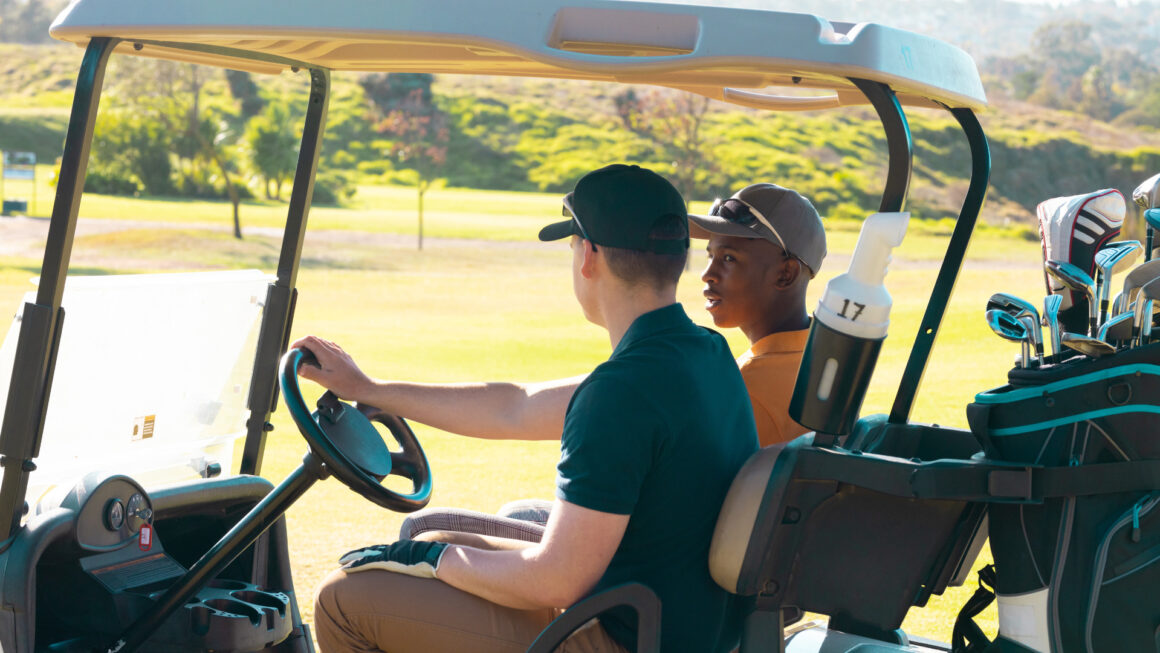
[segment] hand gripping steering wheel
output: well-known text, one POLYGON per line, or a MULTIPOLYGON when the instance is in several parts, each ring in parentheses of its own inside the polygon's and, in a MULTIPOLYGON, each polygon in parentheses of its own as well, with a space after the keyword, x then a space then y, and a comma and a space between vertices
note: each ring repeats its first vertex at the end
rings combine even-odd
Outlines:
POLYGON ((313 354, 306 349, 292 349, 283 356, 279 377, 281 392, 291 416, 313 452, 337 478, 351 489, 377 505, 399 512, 413 512, 426 506, 430 499, 432 483, 428 462, 420 444, 408 424, 401 418, 368 406, 352 406, 341 401, 329 390, 318 401, 318 410, 312 413, 303 401, 297 373, 302 364, 316 364, 313 354), (412 481, 413 488, 411 494, 402 494, 381 485, 381 480, 392 473, 412 481), (371 420, 384 425, 401 448, 398 452, 391 452, 371 420))

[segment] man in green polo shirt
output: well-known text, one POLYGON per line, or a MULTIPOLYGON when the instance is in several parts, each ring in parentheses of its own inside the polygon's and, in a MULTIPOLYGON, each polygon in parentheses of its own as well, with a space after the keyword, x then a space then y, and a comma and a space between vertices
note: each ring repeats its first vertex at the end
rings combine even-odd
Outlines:
MULTIPOLYGON (((731 597, 710 579, 707 552, 718 512, 735 473, 757 446, 751 406, 740 373, 722 336, 690 322, 674 295, 687 254, 688 236, 684 199, 665 179, 636 166, 613 165, 587 174, 564 200, 569 219, 544 228, 541 240, 571 239, 574 292, 587 318, 608 330, 613 354, 576 387, 563 420, 556 500, 542 540, 530 542, 480 537, 479 546, 410 540, 358 550, 343 556, 344 567, 325 581, 318 593, 315 616, 319 642, 324 651, 522 651, 558 611, 595 592, 630 580, 648 585, 662 600, 662 650, 698 653, 732 650, 741 618, 731 607, 731 597)), ((349 399, 373 405, 390 405, 401 388, 367 378, 337 345, 311 336, 294 344, 315 352, 321 368, 304 368, 303 374, 349 399)), ((569 640, 564 651, 630 651, 636 636, 632 616, 613 611, 569 640)), ((461 395, 469 411, 503 403, 504 386, 463 386, 461 395)), ((538 389, 549 397, 572 384, 562 383, 538 389)))

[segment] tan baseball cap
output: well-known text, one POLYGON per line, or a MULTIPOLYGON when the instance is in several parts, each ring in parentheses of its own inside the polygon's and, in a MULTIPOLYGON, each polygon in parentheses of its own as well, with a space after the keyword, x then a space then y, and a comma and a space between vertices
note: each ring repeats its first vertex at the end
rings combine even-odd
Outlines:
POLYGON ((691 237, 705 239, 715 234, 748 238, 763 238, 779 246, 788 253, 803 262, 815 276, 827 253, 825 231, 818 213, 810 201, 795 191, 770 183, 760 183, 745 187, 728 199, 715 201, 709 215, 689 215, 691 237))

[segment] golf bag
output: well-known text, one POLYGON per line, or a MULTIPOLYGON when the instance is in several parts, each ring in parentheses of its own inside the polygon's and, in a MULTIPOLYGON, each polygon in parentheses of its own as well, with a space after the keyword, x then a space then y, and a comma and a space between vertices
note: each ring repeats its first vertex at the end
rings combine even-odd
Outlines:
POLYGON ((995 560, 994 587, 999 609, 999 636, 985 650, 989 653, 1036 651, 1040 653, 1134 651, 1160 651, 1160 397, 1160 342, 1096 360, 1081 357, 1040 369, 1012 369, 1008 385, 978 395, 968 407, 968 420, 988 459, 1025 465, 1024 469, 991 475, 989 482, 997 494, 1011 499, 988 504, 991 549, 995 560))
MULTIPOLYGON (((1039 203, 1037 213, 1045 261, 1054 260, 1074 264, 1094 279, 1096 273, 1095 253, 1120 234, 1126 211, 1126 200, 1117 189, 1106 189, 1082 195, 1054 198, 1039 203)), ((1066 332, 1087 333, 1089 303, 1083 294, 1068 290, 1044 272, 1047 293, 1061 294, 1063 298, 1059 318, 1066 332)))

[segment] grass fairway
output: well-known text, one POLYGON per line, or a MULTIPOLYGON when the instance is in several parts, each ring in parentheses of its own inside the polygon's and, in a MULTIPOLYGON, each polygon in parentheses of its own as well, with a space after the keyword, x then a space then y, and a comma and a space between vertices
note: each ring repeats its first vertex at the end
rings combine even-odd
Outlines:
MULTIPOLYGON (((567 245, 545 247, 488 241, 470 243, 430 241, 421 254, 409 246, 388 246, 310 237, 305 252, 293 335, 318 334, 341 342, 375 376, 421 381, 540 380, 584 373, 606 358, 610 350, 605 331, 585 322, 572 296, 567 245)), ((1043 294, 1037 243, 992 237, 979 240, 961 277, 912 414, 912 420, 966 428, 964 407, 977 392, 1003 383, 1017 346, 994 337, 983 323, 982 308, 989 294, 1001 290, 1036 299, 1043 294)), ((186 204, 96 197, 127 219, 173 219, 182 229, 162 231, 139 227, 126 232, 77 237, 73 260, 74 272, 98 274, 124 270, 272 267, 278 253, 274 242, 263 236, 249 236, 242 244, 203 228, 205 214, 186 204)), ((415 426, 433 467, 435 490, 433 504, 491 511, 514 498, 552 497, 557 443, 481 442, 415 426)), ((395 540, 401 516, 372 506, 333 479, 316 485, 287 514, 295 579, 306 619, 312 619, 311 589, 334 567, 338 556, 351 548, 395 540)), ((893 264, 886 283, 895 300, 889 334, 862 414, 889 412, 937 270, 936 262, 947 242, 932 230, 915 229, 893 264)), ((531 240, 535 229, 558 214, 558 196, 444 190, 432 195, 429 231, 462 238, 485 233, 491 238, 531 240), (460 215, 455 226, 441 225, 436 215, 460 215), (446 201, 446 214, 433 212, 446 201)), ((905 626, 911 633, 948 641, 956 612, 974 590, 974 580, 910 614, 905 626)), ((300 462, 306 446, 282 408, 275 415, 262 475, 277 483, 300 462)), ((39 258, 0 258, 0 311, 14 307, 40 265, 39 258)), ((367 209, 313 211, 311 227, 389 233, 395 228, 367 209)), ((830 277, 844 270, 857 233, 838 229, 831 234, 831 258, 811 288, 811 309, 830 277)), ((701 305, 699 274, 705 258, 698 244, 692 267, 680 285, 680 298, 695 321, 709 324, 701 305)), ((246 224, 279 224, 284 205, 265 218, 245 207, 246 224)), ((743 336, 734 330, 726 334, 736 354, 747 348, 743 336)), ((411 193, 410 189, 378 189, 384 201, 411 193)), ((981 619, 992 636, 997 628, 993 606, 981 619)), ((308 399, 321 392, 306 382, 304 392, 308 399)), ((224 216, 220 203, 210 207, 224 216)))
MULTIPOLYGON (((553 193, 523 193, 455 188, 435 188, 425 195, 424 233, 426 237, 507 241, 532 240, 545 219, 560 215, 560 195, 553 193)), ((360 185, 354 197, 345 206, 313 206, 310 215, 310 230, 338 230, 414 237, 417 232, 417 193, 412 187, 360 185)), ((134 198, 87 193, 82 197, 80 215, 89 218, 139 221, 197 228, 214 226, 220 229, 232 228, 232 209, 228 202, 181 198, 134 198)), ((952 224, 950 217, 941 221, 913 222, 898 254, 913 260, 940 261, 952 224)), ((971 248, 976 257, 998 260, 1018 260, 1023 251, 1033 251, 1036 241, 1022 238, 1023 230, 982 227, 975 234, 971 248)), ((243 202, 239 213, 244 232, 252 228, 281 228, 286 218, 287 202, 254 199, 243 202)), ((831 252, 852 252, 860 227, 860 221, 829 219, 826 224, 831 252)), ((29 216, 50 216, 55 190, 49 183, 54 174, 52 165, 40 165, 37 172, 36 201, 29 206, 29 216)), ((30 198, 32 194, 31 182, 10 182, 9 196, 30 198)), ((711 198, 691 202, 691 211, 704 213, 709 209, 711 198)), ((283 200, 289 198, 289 189, 284 189, 283 200)))

